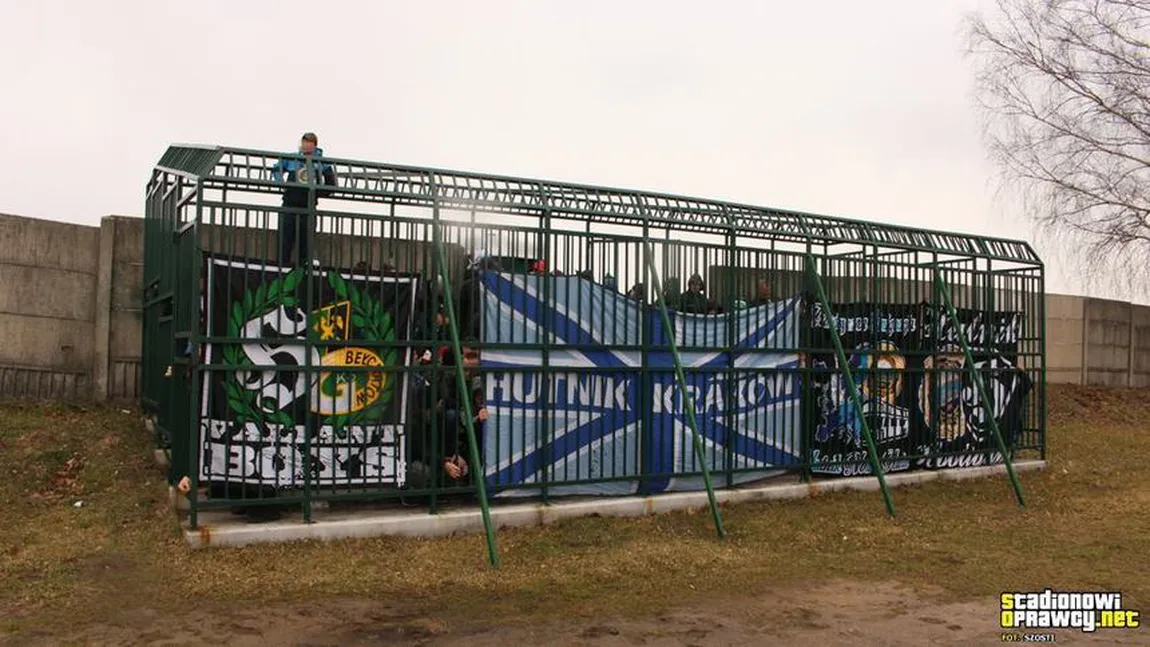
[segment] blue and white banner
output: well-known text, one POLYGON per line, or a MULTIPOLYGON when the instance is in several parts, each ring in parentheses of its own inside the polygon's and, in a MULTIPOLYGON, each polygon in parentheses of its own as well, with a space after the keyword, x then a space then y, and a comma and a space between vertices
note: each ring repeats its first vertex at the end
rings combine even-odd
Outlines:
MULTIPOLYGON (((731 348, 731 352, 680 350, 687 391, 693 402, 698 430, 702 437, 707 466, 715 472, 727 470, 729 455, 731 469, 745 471, 735 476, 735 483, 759 479, 769 475, 758 471, 789 466, 799 461, 801 422, 799 356, 792 350, 798 347, 799 296, 789 300, 739 311, 732 332, 728 316, 672 313, 671 320, 677 347, 731 348)), ((653 308, 648 314, 652 321, 652 347, 667 350, 650 352, 647 363, 653 367, 652 428, 649 473, 665 475, 664 479, 651 482, 651 491, 698 489, 703 487, 701 476, 675 477, 670 475, 701 472, 692 444, 691 432, 675 375, 673 359, 660 312, 653 308)))
MULTIPOLYGON (((483 438, 488 485, 505 489, 504 495, 535 494, 544 482, 553 494, 626 494, 638 491, 640 476, 648 476, 645 492, 696 489, 702 486, 690 433, 660 313, 582 278, 486 273, 482 281, 484 344, 548 345, 545 368, 543 349, 485 350, 482 355, 489 418, 483 438), (648 331, 647 373, 643 373, 642 331, 648 331), (563 485, 586 480, 607 480, 599 483, 563 485), (641 436, 645 418, 648 437, 641 436)), ((799 460, 800 386, 797 355, 791 349, 798 346, 798 297, 739 312, 733 327, 728 317, 672 313, 672 322, 679 347, 705 347, 722 351, 681 351, 708 466, 714 471, 737 470, 736 483, 763 478, 799 460)))

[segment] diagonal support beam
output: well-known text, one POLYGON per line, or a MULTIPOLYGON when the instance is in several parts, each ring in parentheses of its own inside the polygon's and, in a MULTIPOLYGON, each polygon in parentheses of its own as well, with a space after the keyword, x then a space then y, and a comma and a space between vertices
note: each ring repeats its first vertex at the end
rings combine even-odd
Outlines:
POLYGON ((980 371, 976 369, 972 352, 965 330, 958 318, 949 289, 942 277, 940 270, 936 265, 934 269, 935 281, 947 310, 948 315, 955 324, 960 344, 963 350, 966 364, 976 388, 983 407, 988 426, 1000 451, 1019 506, 1026 507, 1019 479, 1016 474, 1007 448, 1004 441, 980 371))
POLYGON ((858 416, 872 469, 878 480, 888 514, 893 517, 895 513, 893 501, 878 455, 877 450, 862 404, 857 385, 855 381, 835 322, 835 318, 813 256, 809 252, 806 256, 807 274, 815 288, 816 295, 826 314, 837 359, 848 388, 850 398, 858 416))
POLYGON ((654 288, 658 306, 667 335, 675 369, 676 381, 687 416, 687 420, 692 436, 692 442, 696 458, 701 468, 710 509, 718 536, 723 539, 727 536, 719 511, 712 484, 710 470, 706 462, 704 449, 697 425, 694 403, 686 390, 685 375, 666 304, 663 298, 663 287, 655 263, 650 241, 644 241, 648 271, 654 288))
POLYGON ((492 523, 485 482, 485 474, 481 463, 473 420, 474 412, 471 405, 471 395, 467 386, 458 323, 452 296, 452 290, 448 274, 447 254, 444 247, 441 226, 438 221, 438 209, 436 209, 436 221, 434 225, 434 244, 438 258, 440 276, 444 286, 444 307, 448 320, 452 353, 455 360, 456 380, 462 407, 461 415, 465 423, 471 469, 472 474, 475 480, 480 504, 490 562, 493 567, 498 568, 501 563, 496 543, 495 531, 492 523))

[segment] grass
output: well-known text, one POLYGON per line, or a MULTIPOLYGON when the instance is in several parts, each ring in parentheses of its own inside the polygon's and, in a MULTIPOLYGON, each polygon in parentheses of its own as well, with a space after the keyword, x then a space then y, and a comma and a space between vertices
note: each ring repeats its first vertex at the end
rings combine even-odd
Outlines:
POLYGON ((638 519, 580 519, 543 528, 508 530, 498 534, 504 568, 489 569, 481 536, 434 539, 389 538, 192 551, 184 544, 166 498, 166 485, 151 462, 151 442, 135 415, 115 408, 0 404, 0 501, 7 518, 0 533, 0 633, 52 632, 120 618, 143 606, 156 613, 210 612, 288 602, 364 598, 403 602, 415 615, 490 623, 647 614, 719 594, 751 596, 768 589, 842 579, 895 581, 930 587, 945 599, 994 595, 1002 589, 1051 588, 1120 590, 1132 608, 1150 607, 1150 573, 1143 562, 1150 553, 1150 392, 1058 387, 1050 390, 1049 470, 1022 475, 1028 508, 1018 508, 1005 478, 935 483, 893 491, 900 516, 887 519, 878 493, 834 493, 811 500, 735 506, 724 511, 729 541, 716 540, 707 514, 680 514, 638 519))

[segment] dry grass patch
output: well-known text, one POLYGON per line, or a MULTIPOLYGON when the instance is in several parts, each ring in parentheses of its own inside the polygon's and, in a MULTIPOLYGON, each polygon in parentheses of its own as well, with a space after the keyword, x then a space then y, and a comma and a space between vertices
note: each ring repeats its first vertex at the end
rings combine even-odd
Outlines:
POLYGON ((835 580, 893 580, 938 591, 954 601, 1023 587, 1118 588, 1135 608, 1150 607, 1150 571, 1142 567, 1150 549, 1150 394, 1143 391, 1051 388, 1050 468, 1022 476, 1029 507, 1018 508, 1005 478, 936 483, 894 490, 899 517, 887 519, 878 493, 833 493, 811 500, 738 506, 724 510, 730 540, 718 542, 706 514, 678 514, 638 519, 580 519, 546 527, 503 531, 498 537, 505 567, 495 572, 487 566, 481 536, 434 539, 386 538, 325 543, 312 542, 194 551, 185 546, 166 504, 165 485, 150 461, 150 440, 134 415, 112 408, 12 405, 0 407, 0 495, 10 523, 0 525, 0 604, 8 631, 53 631, 131 614, 133 609, 211 612, 293 602, 368 598, 401 604, 429 622, 536 622, 559 619, 649 614, 707 596, 751 596, 777 586, 804 586, 835 580))

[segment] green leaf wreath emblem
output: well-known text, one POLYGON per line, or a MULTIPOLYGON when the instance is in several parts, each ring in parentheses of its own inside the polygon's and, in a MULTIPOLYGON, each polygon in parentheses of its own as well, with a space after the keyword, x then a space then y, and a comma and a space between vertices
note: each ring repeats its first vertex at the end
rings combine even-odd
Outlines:
MULTIPOLYGON (((321 339, 322 308, 308 315, 308 338, 315 342, 334 341, 339 343, 317 345, 323 366, 379 366, 381 371, 343 371, 318 369, 319 381, 312 387, 318 389, 320 403, 334 402, 350 388, 356 396, 348 411, 325 413, 321 424, 331 426, 338 438, 347 438, 347 428, 361 425, 379 417, 393 398, 395 374, 381 370, 396 364, 398 353, 396 348, 362 348, 353 346, 356 341, 390 342, 396 339, 393 318, 380 303, 344 280, 337 272, 327 272, 327 278, 337 302, 350 304, 350 331, 346 339, 321 339)), ((245 387, 240 378, 253 363, 238 343, 224 345, 222 356, 231 369, 224 380, 225 393, 236 424, 254 423, 262 429, 265 436, 270 435, 269 422, 293 430, 295 422, 290 412, 279 408, 277 403, 245 387)), ((228 337, 239 338, 248 322, 281 306, 292 308, 301 305, 296 294, 305 270, 296 269, 257 288, 233 303, 228 322, 228 337)), ((308 405, 313 406, 309 392, 308 405)))

